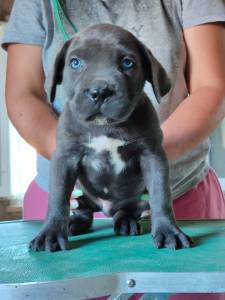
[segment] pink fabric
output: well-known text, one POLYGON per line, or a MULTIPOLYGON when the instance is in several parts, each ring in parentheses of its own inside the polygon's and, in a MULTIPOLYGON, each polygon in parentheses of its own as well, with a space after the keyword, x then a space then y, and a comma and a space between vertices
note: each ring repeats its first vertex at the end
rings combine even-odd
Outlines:
POLYGON ((210 169, 206 177, 197 185, 191 190, 175 200, 173 201, 175 215, 177 219, 225 219, 225 198, 216 174, 213 169, 210 169))
MULTIPOLYGON (((191 190, 175 200, 173 201, 175 215, 177 219, 225 219, 225 198, 220 186, 218 179, 214 171, 210 169, 206 177, 197 185, 191 190)), ((47 211, 48 201, 48 194, 44 191, 33 181, 32 181, 25 195, 24 199, 23 216, 25 220, 31 220, 44 219, 47 211)), ((196 294, 177 294, 169 297, 168 300, 225 300, 225 294, 196 294)), ((130 300, 137 300, 144 294, 135 294, 131 296, 130 300)), ((108 296, 97 298, 90 300, 106 300, 108 296)), ((97 213, 94 217, 101 217, 105 215, 101 213, 97 213)))
MULTIPOLYGON (((45 219, 46 213, 47 215, 48 203, 48 193, 43 190, 39 187, 35 181, 32 181, 28 188, 24 197, 23 206, 23 219, 26 220, 41 220, 45 219)), ((101 212, 96 212, 98 213, 94 213, 94 217, 97 218, 105 218, 106 216, 101 212)))
POLYGON ((47 212, 48 206, 48 193, 43 190, 39 187, 35 181, 32 181, 29 186, 25 194, 23 204, 23 219, 26 220, 43 220, 45 217, 47 212))

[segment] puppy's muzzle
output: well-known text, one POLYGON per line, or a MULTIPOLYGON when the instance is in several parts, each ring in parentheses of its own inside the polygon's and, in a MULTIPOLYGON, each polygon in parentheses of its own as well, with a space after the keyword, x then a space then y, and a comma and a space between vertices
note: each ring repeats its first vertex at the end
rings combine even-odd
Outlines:
POLYGON ((115 89, 112 84, 109 84, 108 82, 101 80, 96 80, 96 81, 92 83, 90 87, 84 90, 84 92, 85 96, 93 102, 101 105, 101 104, 105 102, 105 100, 110 98, 111 96, 115 95, 115 89))

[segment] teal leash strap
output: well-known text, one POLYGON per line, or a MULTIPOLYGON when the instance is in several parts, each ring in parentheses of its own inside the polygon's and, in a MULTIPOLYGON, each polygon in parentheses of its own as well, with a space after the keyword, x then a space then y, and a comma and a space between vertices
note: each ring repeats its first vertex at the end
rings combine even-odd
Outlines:
POLYGON ((60 14, 59 4, 57 0, 52 0, 52 4, 55 18, 58 26, 63 35, 64 39, 67 40, 69 39, 69 35, 65 29, 65 28, 61 19, 60 14))
POLYGON ((65 41, 70 39, 70 37, 63 24, 60 14, 61 11, 66 18, 72 28, 73 28, 74 32, 76 32, 78 31, 75 25, 71 20, 69 17, 67 11, 66 13, 66 9, 65 5, 61 5, 63 4, 60 1, 56 0, 52 0, 52 4, 55 18, 58 26, 63 35, 65 41))
POLYGON ((67 20, 70 24, 73 29, 73 30, 75 33, 78 32, 77 28, 70 18, 69 18, 66 7, 64 2, 62 2, 59 0, 58 3, 59 3, 59 7, 60 7, 63 13, 67 20))

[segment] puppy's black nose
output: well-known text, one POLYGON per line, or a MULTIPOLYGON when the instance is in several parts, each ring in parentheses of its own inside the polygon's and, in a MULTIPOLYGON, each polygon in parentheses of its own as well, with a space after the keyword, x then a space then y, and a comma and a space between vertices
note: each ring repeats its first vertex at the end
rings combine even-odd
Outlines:
POLYGON ((105 99, 113 95, 114 94, 114 90, 113 89, 108 83, 103 81, 98 81, 100 82, 93 83, 91 87, 85 90, 85 94, 87 95, 89 99, 95 102, 104 102, 105 99))

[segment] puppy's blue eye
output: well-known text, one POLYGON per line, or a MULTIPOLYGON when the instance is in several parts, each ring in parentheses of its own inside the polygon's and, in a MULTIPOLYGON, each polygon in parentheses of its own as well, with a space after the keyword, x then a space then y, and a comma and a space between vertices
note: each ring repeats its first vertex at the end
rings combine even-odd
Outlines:
POLYGON ((71 59, 70 62, 70 67, 73 69, 79 69, 82 65, 81 60, 79 58, 75 57, 71 59))
POLYGON ((128 58, 124 58, 126 59, 123 59, 121 65, 124 70, 128 70, 133 68, 134 66, 134 61, 128 58))

